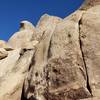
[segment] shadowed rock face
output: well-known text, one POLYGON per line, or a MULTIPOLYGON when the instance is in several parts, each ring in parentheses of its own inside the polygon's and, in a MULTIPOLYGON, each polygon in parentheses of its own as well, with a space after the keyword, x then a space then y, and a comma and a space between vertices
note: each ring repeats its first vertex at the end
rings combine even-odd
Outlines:
POLYGON ((99 4, 100 2, 100 0, 86 0, 86 2, 85 0, 86 4, 93 6, 99 4))
POLYGON ((82 5, 81 9, 87 9, 93 6, 100 5, 100 0, 85 0, 83 6, 82 5))
POLYGON ((33 26, 30 22, 26 21, 22 21, 20 31, 15 33, 9 40, 8 42, 0 41, 0 100, 99 100, 100 98, 100 42, 100 27, 99 29, 100 23, 100 5, 95 5, 96 1, 92 2, 94 6, 84 10, 79 10, 67 17, 63 19, 54 16, 50 16, 46 14, 42 16, 36 27, 33 26))
POLYGON ((1 48, 0 49, 0 60, 7 57, 8 55, 7 51, 5 49, 1 48))

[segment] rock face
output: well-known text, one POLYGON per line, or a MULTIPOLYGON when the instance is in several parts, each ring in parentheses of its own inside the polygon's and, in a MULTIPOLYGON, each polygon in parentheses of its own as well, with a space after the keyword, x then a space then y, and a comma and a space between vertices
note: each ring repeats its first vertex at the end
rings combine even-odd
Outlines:
POLYGON ((80 37, 82 41, 82 48, 84 56, 86 67, 87 65, 87 69, 89 77, 89 83, 91 87, 92 93, 96 96, 100 96, 100 62, 99 64, 100 56, 100 40, 99 42, 100 38, 100 27, 99 29, 100 23, 100 13, 99 11, 100 7, 99 5, 95 7, 90 9, 84 14, 83 15, 82 20, 81 18, 80 31, 80 37))
POLYGON ((12 50, 13 48, 6 42, 2 40, 0 40, 0 48, 3 48, 7 50, 12 50))
POLYGON ((33 43, 32 39, 34 32, 35 34, 35 29, 33 25, 29 22, 25 21, 22 21, 20 24, 20 31, 16 33, 9 39, 8 44, 14 48, 28 48, 26 49, 31 48, 33 48, 34 45, 37 44, 38 41, 34 41, 33 43))
POLYGON ((100 0, 84 0, 83 6, 80 8, 85 9, 87 9, 97 5, 100 5, 100 0))
POLYGON ((80 10, 77 11, 71 15, 63 19, 54 16, 50 16, 46 14, 42 16, 36 27, 33 26, 30 22, 26 21, 22 21, 20 25, 21 25, 19 32, 17 32, 9 39, 7 43, 3 41, 0 41, 0 100, 100 100, 100 66, 99 62, 100 58, 100 27, 99 29, 100 23, 100 5, 98 4, 91 7, 88 8, 90 9, 80 10))
POLYGON ((1 48, 0 49, 0 60, 8 56, 8 53, 5 49, 1 48))

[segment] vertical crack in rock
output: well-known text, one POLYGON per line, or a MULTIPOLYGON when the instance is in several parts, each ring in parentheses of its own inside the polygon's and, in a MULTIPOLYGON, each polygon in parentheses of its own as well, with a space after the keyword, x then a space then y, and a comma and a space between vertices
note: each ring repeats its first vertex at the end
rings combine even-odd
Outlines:
POLYGON ((25 92, 24 86, 24 82, 23 84, 22 92, 21 96, 21 100, 28 100, 24 95, 24 90, 25 92))
MULTIPOLYGON (((50 40, 48 52, 48 56, 47 57, 48 59, 52 56, 50 51, 51 45, 51 40, 50 40)), ((51 38, 52 38, 52 37, 51 36, 51 38)))
MULTIPOLYGON (((25 95, 25 81, 27 80, 25 80, 23 85, 21 97, 21 100, 38 100, 32 96, 27 99, 27 97, 25 95)), ((28 94, 28 91, 27 92, 28 94)))
MULTIPOLYGON (((78 25, 79 29, 79 40, 80 48, 82 56, 83 61, 85 68, 86 74, 86 78, 87 88, 91 94, 92 97, 92 91, 89 83, 89 79, 87 67, 85 59, 83 50, 82 45, 81 37, 80 26, 82 23, 82 17, 81 17, 78 23, 79 27, 78 25)), ((83 15, 82 14, 82 16, 83 16, 83 15)))

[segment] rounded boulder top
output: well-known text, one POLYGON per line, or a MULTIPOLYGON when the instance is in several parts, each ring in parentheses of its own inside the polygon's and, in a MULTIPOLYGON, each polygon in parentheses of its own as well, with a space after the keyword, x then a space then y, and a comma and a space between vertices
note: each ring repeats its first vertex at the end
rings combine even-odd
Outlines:
POLYGON ((34 30, 34 28, 35 28, 31 22, 24 20, 26 21, 21 21, 20 24, 20 30, 26 30, 24 29, 29 30, 34 30))

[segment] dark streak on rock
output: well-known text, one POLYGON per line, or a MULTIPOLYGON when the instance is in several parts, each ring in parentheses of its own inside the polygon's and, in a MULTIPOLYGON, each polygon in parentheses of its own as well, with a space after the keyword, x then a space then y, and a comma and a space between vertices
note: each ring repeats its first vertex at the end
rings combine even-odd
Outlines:
POLYGON ((82 23, 82 16, 81 19, 80 19, 78 24, 79 26, 79 40, 80 48, 82 56, 82 58, 83 60, 86 73, 86 77, 87 81, 86 79, 87 83, 87 88, 91 94, 92 97, 92 92, 89 82, 89 78, 88 74, 87 65, 86 63, 84 54, 82 46, 83 46, 81 39, 81 37, 80 26, 82 23))

